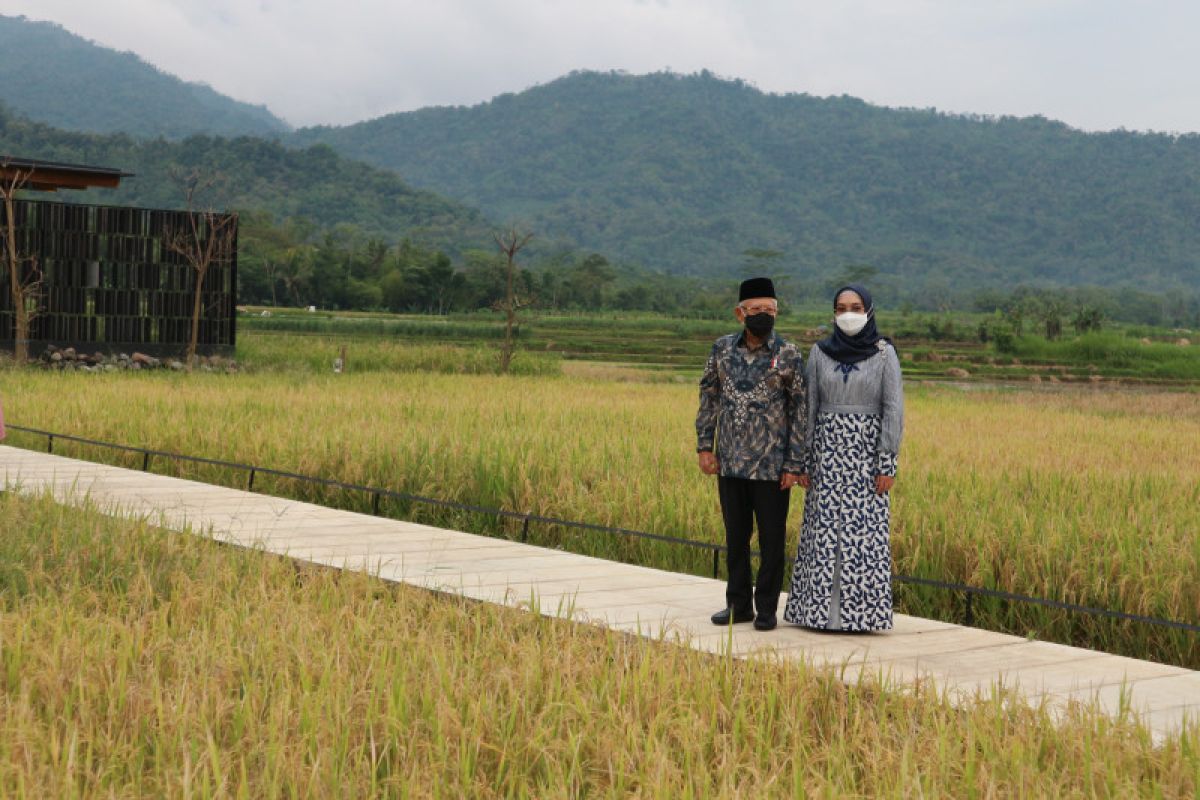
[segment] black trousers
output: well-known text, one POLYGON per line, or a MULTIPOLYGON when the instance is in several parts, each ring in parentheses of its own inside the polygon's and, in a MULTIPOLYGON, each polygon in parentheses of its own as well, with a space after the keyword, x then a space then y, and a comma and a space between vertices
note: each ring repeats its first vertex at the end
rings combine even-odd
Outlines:
POLYGON ((754 480, 720 476, 718 480, 719 495, 726 532, 728 579, 726 594, 727 606, 746 612, 754 610, 762 616, 776 613, 784 575, 786 529, 790 492, 780 489, 778 481, 754 480), (755 520, 757 524, 761 559, 757 581, 753 579, 750 542, 755 520))

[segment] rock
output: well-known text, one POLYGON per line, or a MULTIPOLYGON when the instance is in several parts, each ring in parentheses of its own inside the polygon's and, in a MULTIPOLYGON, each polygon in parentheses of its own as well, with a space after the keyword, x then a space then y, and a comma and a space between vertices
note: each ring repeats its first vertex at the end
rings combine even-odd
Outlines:
POLYGON ((953 367, 946 370, 946 375, 951 377, 960 378, 965 378, 970 377, 970 373, 966 370, 958 367, 953 367))
POLYGON ((61 352, 56 351, 51 353, 50 358, 51 361, 57 363, 63 361, 63 356, 61 352))
POLYGON ((131 361, 136 364, 149 365, 153 360, 151 357, 140 352, 134 352, 131 357, 131 361))
POLYGON ((69 347, 61 351, 63 358, 73 360, 76 358, 76 352, 74 348, 69 347))
POLYGON ((177 360, 171 360, 167 362, 167 367, 172 370, 177 371, 183 370, 186 367, 183 363, 177 360))

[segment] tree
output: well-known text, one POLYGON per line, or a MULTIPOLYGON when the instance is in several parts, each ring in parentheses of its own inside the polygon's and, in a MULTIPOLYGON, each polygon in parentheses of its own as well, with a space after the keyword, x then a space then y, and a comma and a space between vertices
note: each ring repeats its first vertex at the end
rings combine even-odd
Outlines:
POLYGON ((1090 331, 1100 331, 1103 325, 1105 315, 1101 309, 1095 306, 1083 306, 1077 310, 1072 321, 1073 326, 1078 334, 1082 335, 1090 331))
MULTIPOLYGON (((29 360, 29 341, 31 326, 40 309, 42 281, 42 273, 36 257, 23 252, 18 248, 15 218, 15 195, 29 180, 34 170, 13 169, 7 178, 0 181, 0 192, 4 207, 4 224, 2 241, 4 266, 8 277, 9 291, 14 310, 14 359, 21 365, 29 360)), ((6 158, 0 165, 8 172, 9 162, 6 158)))
POLYGON ((744 259, 741 269, 741 277, 746 278, 771 275, 784 255, 783 251, 764 248, 748 248, 742 252, 744 259))
POLYGON ((1038 305, 1037 315, 1043 324, 1045 336, 1048 340, 1054 341, 1061 337, 1063 324, 1061 320, 1067 309, 1063 301, 1052 298, 1042 300, 1038 305))
POLYGON ((569 286, 575 303, 584 309, 595 310, 602 308, 606 305, 607 289, 616 281, 616 272, 605 257, 597 253, 593 253, 584 258, 572 272, 569 281, 569 286))
POLYGON ((506 281, 505 296, 498 307, 505 312, 506 323, 505 328, 505 335, 500 354, 500 373, 508 373, 515 347, 513 336, 517 312, 519 308, 530 304, 530 299, 516 296, 514 286, 515 256, 533 237, 533 233, 521 233, 514 227, 502 234, 498 233, 493 235, 498 247, 507 260, 505 273, 506 281))
POLYGON ((200 211, 196 209, 197 195, 215 186, 216 176, 204 176, 197 168, 181 178, 185 199, 187 223, 183 230, 169 229, 164 234, 164 246, 184 258, 195 274, 194 292, 190 334, 186 357, 187 368, 191 370, 194 366, 199 334, 199 324, 202 311, 202 290, 204 281, 212 264, 230 261, 233 256, 237 219, 236 214, 221 214, 210 208, 200 211))

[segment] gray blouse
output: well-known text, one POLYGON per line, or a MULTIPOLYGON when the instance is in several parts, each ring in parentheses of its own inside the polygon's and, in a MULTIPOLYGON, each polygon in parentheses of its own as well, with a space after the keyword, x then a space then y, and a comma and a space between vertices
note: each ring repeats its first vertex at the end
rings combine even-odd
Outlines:
POLYGON ((879 353, 847 368, 827 355, 817 346, 812 347, 807 364, 806 375, 809 395, 806 449, 806 462, 809 466, 818 416, 823 413, 863 414, 881 416, 881 430, 876 457, 879 474, 894 475, 903 429, 904 414, 901 369, 895 349, 881 340, 879 353))

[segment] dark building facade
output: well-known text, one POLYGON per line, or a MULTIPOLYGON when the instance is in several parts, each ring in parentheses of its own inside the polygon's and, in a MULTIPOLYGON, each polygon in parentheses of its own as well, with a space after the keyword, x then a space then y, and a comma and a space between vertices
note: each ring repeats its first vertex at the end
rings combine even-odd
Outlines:
MULTIPOLYGON (((189 212, 18 199, 14 204, 17 253, 34 259, 43 276, 30 332, 30 352, 37 355, 48 344, 109 352, 139 350, 154 355, 181 355, 190 340, 196 272, 185 257, 168 246, 168 241, 191 230, 189 212)), ((199 353, 229 353, 236 344, 237 219, 230 219, 227 236, 220 237, 202 287, 198 345, 199 353)), ((11 351, 14 344, 15 314, 7 279, 0 286, 0 346, 11 351)))

